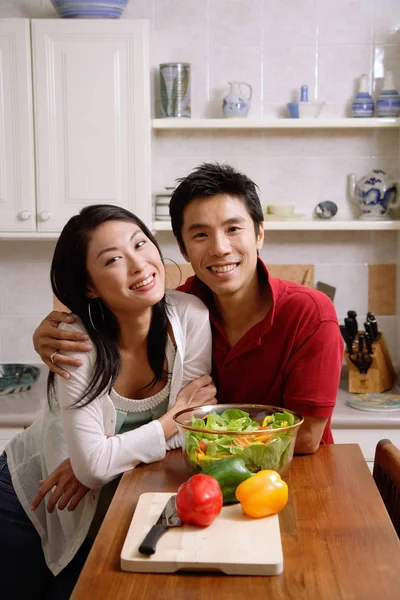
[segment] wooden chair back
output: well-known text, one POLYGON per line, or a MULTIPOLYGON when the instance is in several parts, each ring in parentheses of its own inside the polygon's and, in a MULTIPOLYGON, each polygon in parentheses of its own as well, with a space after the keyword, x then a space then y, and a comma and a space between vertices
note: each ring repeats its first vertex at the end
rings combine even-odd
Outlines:
POLYGON ((378 442, 376 449, 373 472, 373 477, 380 493, 393 524, 400 539, 400 451, 389 439, 383 439, 378 442))

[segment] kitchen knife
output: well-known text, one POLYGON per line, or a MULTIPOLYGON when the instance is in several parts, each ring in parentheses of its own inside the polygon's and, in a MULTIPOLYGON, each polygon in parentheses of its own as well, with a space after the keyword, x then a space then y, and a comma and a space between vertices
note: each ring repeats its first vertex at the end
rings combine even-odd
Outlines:
POLYGON ((347 332, 352 339, 353 341, 357 335, 357 325, 354 321, 354 320, 348 317, 345 317, 344 322, 347 332))
POLYGON ((370 334, 372 338, 373 342, 379 339, 381 334, 378 330, 378 323, 376 318, 374 314, 369 312, 367 314, 367 320, 370 324, 370 334))
POLYGON ((364 344, 365 336, 364 334, 360 334, 358 337, 358 351, 360 355, 362 355, 364 348, 364 344))
POLYGON ((340 330, 343 338, 346 344, 347 350, 348 353, 351 354, 353 350, 352 346, 353 342, 353 339, 349 334, 345 326, 344 325, 340 325, 340 330))
POLYGON ((148 556, 154 554, 156 549, 156 545, 160 537, 171 527, 176 527, 182 524, 180 519, 177 513, 175 500, 176 496, 174 494, 168 501, 163 510, 156 524, 152 526, 139 547, 139 551, 140 553, 148 556))
POLYGON ((357 315, 356 311, 352 310, 351 310, 347 312, 348 319, 349 317, 352 321, 353 319, 354 325, 353 325, 355 332, 355 336, 357 336, 358 332, 358 325, 357 318, 356 320, 357 315))
POLYGON ((372 354, 373 352, 372 343, 370 335, 369 335, 367 331, 364 336, 368 354, 372 354))

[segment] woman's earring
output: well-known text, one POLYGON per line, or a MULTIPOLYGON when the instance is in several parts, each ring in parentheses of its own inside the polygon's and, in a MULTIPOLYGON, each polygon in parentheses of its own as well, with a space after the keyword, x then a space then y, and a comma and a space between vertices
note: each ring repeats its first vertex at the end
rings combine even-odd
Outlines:
POLYGON ((92 315, 93 306, 98 306, 100 310, 101 318, 101 322, 103 325, 105 320, 103 308, 101 302, 99 298, 93 298, 89 300, 88 305, 88 311, 89 319, 93 329, 97 332, 99 330, 95 327, 92 315), (96 305, 91 304, 95 301, 96 301, 96 305))
MULTIPOLYGON (((180 286, 182 281, 182 272, 179 266, 176 262, 171 259, 167 258, 162 258, 162 261, 164 265, 164 261, 168 260, 176 266, 179 272, 179 281, 174 287, 170 288, 165 288, 168 289, 172 289, 174 290, 180 286)), ((170 276, 174 279, 175 279, 173 275, 170 276)), ((167 276, 167 271, 166 274, 167 276)))

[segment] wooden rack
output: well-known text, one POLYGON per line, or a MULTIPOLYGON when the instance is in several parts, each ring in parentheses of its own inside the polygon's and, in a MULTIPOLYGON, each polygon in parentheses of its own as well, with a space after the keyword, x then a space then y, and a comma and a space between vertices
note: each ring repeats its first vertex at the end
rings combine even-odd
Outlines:
POLYGON ((345 359, 348 366, 349 378, 348 389, 350 393, 380 393, 388 390, 393 387, 395 379, 395 372, 384 336, 381 334, 380 338, 372 344, 373 353, 372 354, 372 363, 368 370, 365 374, 360 373, 356 365, 351 361, 347 349, 345 352, 345 359))

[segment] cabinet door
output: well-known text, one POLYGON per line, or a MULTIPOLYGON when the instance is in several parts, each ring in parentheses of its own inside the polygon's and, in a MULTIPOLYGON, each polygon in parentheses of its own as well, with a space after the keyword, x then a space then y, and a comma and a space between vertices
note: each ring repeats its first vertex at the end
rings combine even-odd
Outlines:
POLYGON ((0 19, 0 231, 32 231, 36 229, 35 206, 34 154, 33 127, 30 38, 29 19, 0 19))
POLYGON ((140 20, 59 20, 32 20, 33 72, 35 109, 38 227, 40 231, 60 231, 71 216, 87 205, 101 203, 117 204, 131 210, 150 225, 151 219, 150 148, 150 115, 149 96, 150 78, 148 60, 148 22, 140 20))

